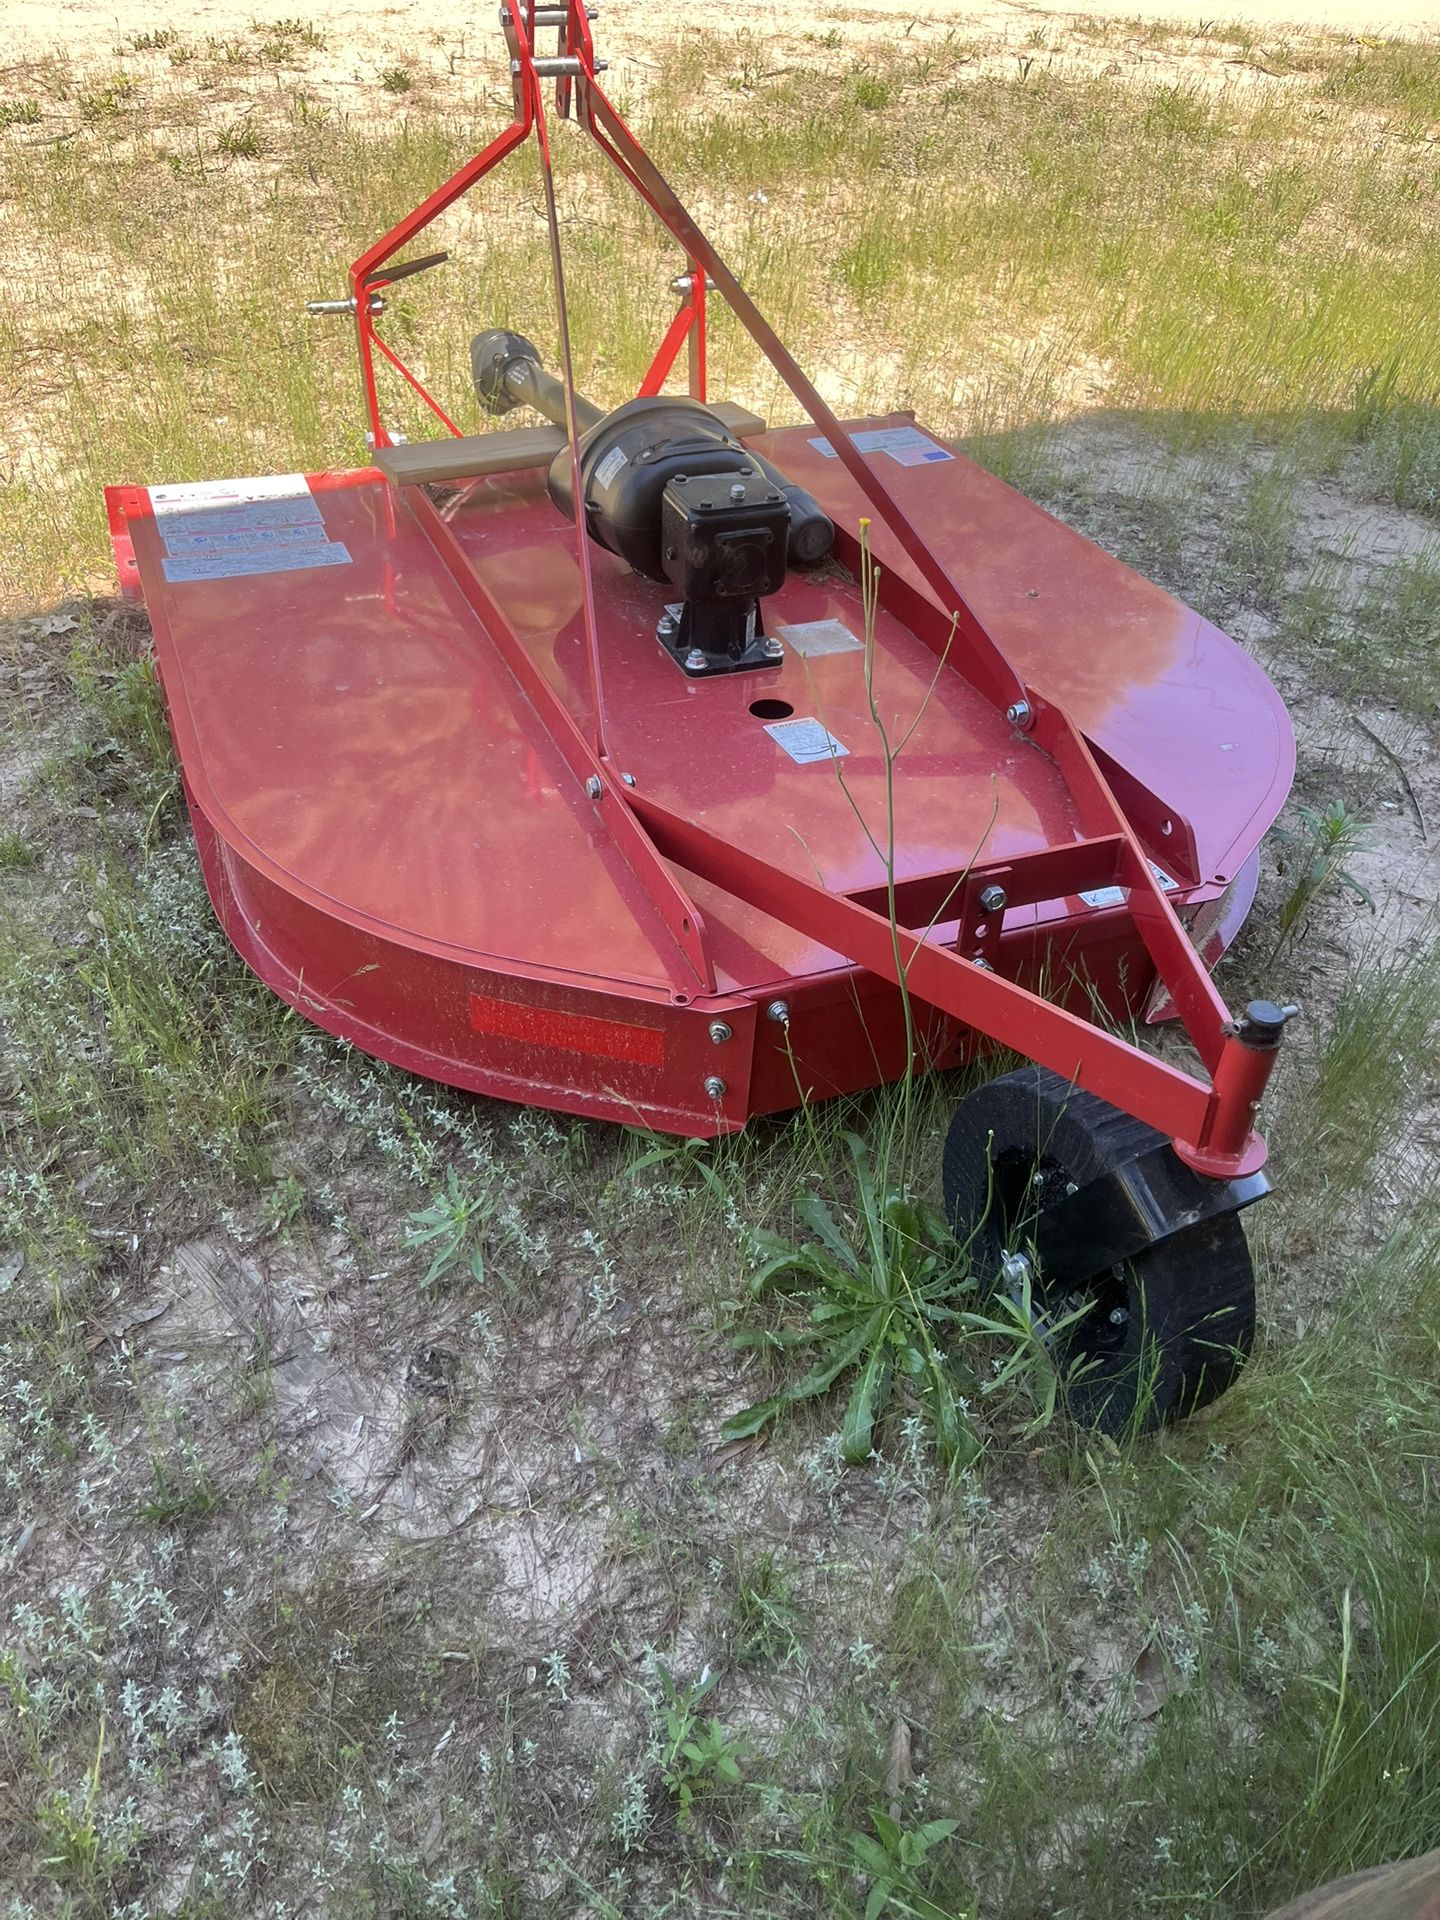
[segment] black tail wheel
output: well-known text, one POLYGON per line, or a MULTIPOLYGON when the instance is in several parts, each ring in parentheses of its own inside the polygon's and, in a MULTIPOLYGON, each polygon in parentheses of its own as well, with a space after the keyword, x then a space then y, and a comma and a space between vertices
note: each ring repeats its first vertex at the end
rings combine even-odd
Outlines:
MULTIPOLYGON (((1041 1316, 1054 1322, 1082 1306, 1086 1311, 1057 1340, 1069 1411, 1078 1423, 1113 1434, 1149 1432, 1214 1400, 1232 1383, 1252 1345, 1255 1316, 1253 1266, 1238 1217, 1229 1211, 1181 1227, 1123 1263, 1089 1271, 1082 1251, 1066 1263, 1068 1270, 1035 1269, 1031 1298, 1041 1316)), ((943 1182, 947 1215, 957 1237, 968 1246, 975 1273, 998 1291, 1012 1290, 1001 1268, 1028 1253, 1044 1210, 1162 1141, 1155 1131, 1040 1067, 1029 1066, 990 1082, 960 1103, 944 1151, 943 1182)))

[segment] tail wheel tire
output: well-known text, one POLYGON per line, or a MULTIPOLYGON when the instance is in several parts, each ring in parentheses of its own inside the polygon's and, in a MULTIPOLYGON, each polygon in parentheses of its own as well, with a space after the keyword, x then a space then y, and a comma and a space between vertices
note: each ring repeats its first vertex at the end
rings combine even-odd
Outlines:
MULTIPOLYGON (((1237 1376, 1253 1343, 1255 1316, 1253 1264, 1237 1215, 1224 1213, 1179 1230, 1120 1266, 1085 1272, 1082 1258, 1071 1272, 1035 1272, 1031 1301, 1052 1323, 1081 1306, 1084 1315, 1056 1339, 1069 1412, 1079 1424, 1114 1434, 1150 1432, 1215 1400, 1237 1376)), ((948 1219, 983 1282, 998 1291, 1009 1288, 1001 1266, 1025 1252, 1044 1207, 1161 1141, 1155 1131, 1037 1065, 992 1080, 962 1101, 954 1116, 944 1149, 943 1188, 948 1219)))

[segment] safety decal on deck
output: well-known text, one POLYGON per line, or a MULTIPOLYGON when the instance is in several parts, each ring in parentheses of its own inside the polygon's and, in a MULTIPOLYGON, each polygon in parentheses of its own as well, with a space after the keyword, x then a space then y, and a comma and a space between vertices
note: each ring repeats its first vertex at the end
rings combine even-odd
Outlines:
POLYGON ((809 622, 779 625, 775 631, 795 652, 805 657, 815 657, 853 651, 863 651, 863 642, 839 619, 829 618, 809 622))
MULTIPOLYGON (((1084 903, 1093 908, 1109 907, 1123 904, 1126 898, 1126 890, 1118 886, 1111 886, 1088 891, 1082 891, 1078 896, 1084 903)), ((1165 892, 1178 891, 1178 882, 1155 863, 1151 862, 1151 871, 1165 892)))
POLYGON ((343 544, 329 540, 318 505, 303 473, 161 486, 148 489, 164 551, 163 568, 167 582, 181 583, 348 564, 352 556, 343 544))
MULTIPOLYGON (((955 455, 917 427, 906 426, 857 431, 851 435, 854 444, 862 452, 884 453, 897 463, 906 467, 953 460, 955 455)), ((822 437, 810 439, 810 444, 828 458, 838 457, 830 441, 822 437)))
POLYGON ((766 725, 765 730, 797 765, 846 757, 849 750, 825 728, 819 720, 811 717, 784 720, 766 725))

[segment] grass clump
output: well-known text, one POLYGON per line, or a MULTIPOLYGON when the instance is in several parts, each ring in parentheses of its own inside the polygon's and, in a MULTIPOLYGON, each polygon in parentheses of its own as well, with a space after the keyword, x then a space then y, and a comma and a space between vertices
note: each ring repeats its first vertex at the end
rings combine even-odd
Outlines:
POLYGON ((39 849, 17 831, 8 830, 0 834, 0 872, 18 873, 30 870, 40 864, 41 854, 39 849))
POLYGON ((225 158, 256 159, 265 152, 267 143, 260 129, 248 118, 220 130, 216 137, 216 152, 225 158))
POLYGON ((1300 826, 1296 829, 1276 829, 1271 837, 1283 848, 1282 869, 1293 882, 1278 911, 1276 937, 1271 962, 1326 897, 1345 893, 1375 912, 1375 899, 1348 869, 1347 862, 1369 848, 1370 827, 1337 798, 1321 808, 1299 807, 1300 826))
POLYGON ((846 1134, 856 1195, 853 1225, 843 1228, 826 1202, 813 1193, 802 1200, 797 1211, 816 1239, 798 1247, 770 1234, 755 1236, 762 1263, 748 1281, 750 1297, 758 1301, 777 1288, 803 1315, 774 1328, 740 1330, 735 1345, 810 1360, 805 1370, 768 1398, 726 1421, 725 1436, 740 1439, 760 1432, 779 1416, 847 1381, 850 1393, 840 1428, 841 1454, 851 1464, 867 1460, 876 1444, 876 1430, 895 1397, 902 1394, 923 1422, 943 1463, 965 1465, 979 1446, 966 1414, 965 1392, 975 1385, 970 1369, 953 1354, 961 1317, 960 1301, 969 1284, 961 1256, 941 1217, 935 1211, 897 1188, 878 1185, 869 1151, 858 1135, 846 1134))
POLYGON ((731 1654, 740 1666, 761 1668, 799 1658, 804 1620, 792 1576, 780 1556, 767 1550, 745 1555, 735 1571, 731 1605, 732 1621, 731 1654))

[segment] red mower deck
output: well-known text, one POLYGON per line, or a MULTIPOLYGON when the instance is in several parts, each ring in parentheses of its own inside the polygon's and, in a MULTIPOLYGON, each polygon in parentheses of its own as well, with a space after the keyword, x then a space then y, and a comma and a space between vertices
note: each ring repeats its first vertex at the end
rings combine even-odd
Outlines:
MULTIPOLYGON (((167 581, 163 529, 142 489, 119 489, 212 897, 230 936, 267 984, 316 1022, 396 1064, 481 1092, 699 1135, 899 1072, 899 995, 820 942, 678 869, 709 935, 714 991, 692 974, 412 509, 413 496, 373 471, 299 479, 340 565, 167 581), (789 1004, 789 1028, 762 1015, 777 998, 789 1004), (720 1019, 734 1036, 717 1047, 709 1028, 720 1019)), ((1182 914, 1219 899, 1250 857, 1288 789, 1294 754, 1284 708, 1260 670, 1218 630, 961 457, 891 475, 897 496, 926 494, 955 583, 1033 687, 1071 712, 1153 821, 1182 914)), ((836 894, 883 894, 886 810, 884 759, 867 703, 858 587, 793 576, 771 606, 771 628, 838 651, 790 652, 779 671, 686 683, 653 641, 655 591, 607 553, 595 555, 596 608, 605 634, 611 756, 645 795, 836 894), (844 761, 804 757, 821 724, 846 750, 844 761)), ((1009 863, 1081 837, 1078 815, 1052 762, 885 612, 876 629, 875 700, 896 738, 921 719, 895 765, 896 880, 1009 863)), ((541 672, 583 727, 590 716, 572 535, 533 472, 478 480, 445 505, 442 519, 541 672)), ((998 965, 1082 1009, 1094 989, 1117 1016, 1143 1002, 1156 973, 1123 902, 1104 894, 1005 909, 998 965)), ((755 442, 844 522, 858 518, 854 485, 795 428, 755 442)), ((953 1060, 966 1036, 956 1020, 931 1024, 930 1050, 953 1060)), ((955 941, 953 914, 931 931, 938 946, 955 941)))

